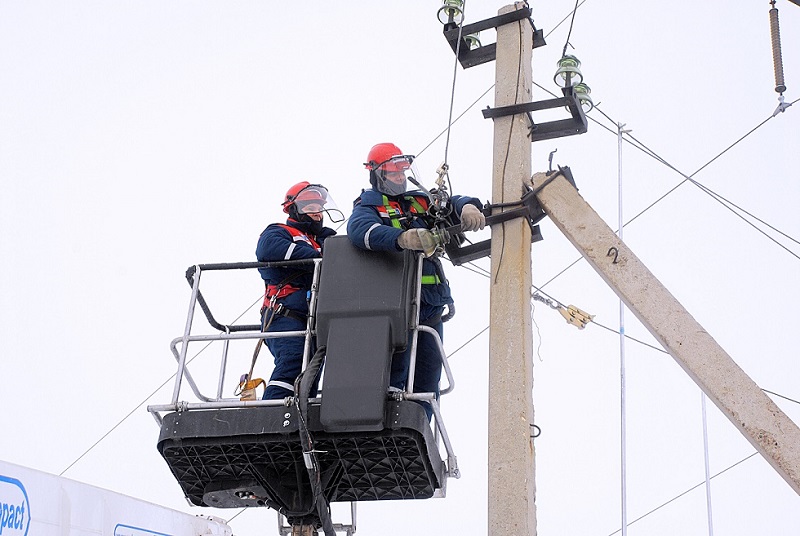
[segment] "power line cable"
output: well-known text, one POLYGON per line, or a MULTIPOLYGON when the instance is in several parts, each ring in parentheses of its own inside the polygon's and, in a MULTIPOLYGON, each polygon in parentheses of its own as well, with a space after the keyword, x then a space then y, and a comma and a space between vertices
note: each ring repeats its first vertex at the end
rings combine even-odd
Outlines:
MULTIPOLYGON (((146 402, 156 394, 160 390, 172 379, 176 376, 173 374, 125 416, 121 419, 110 429, 60 473, 59 476, 61 476, 72 467, 116 429, 146 402)), ((417 155, 421 154, 426 150, 446 132, 448 135, 448 140, 447 145, 449 144, 449 133, 451 126, 459 120, 471 109, 490 91, 494 88, 494 83, 489 87, 454 120, 448 120, 448 126, 427 145, 422 150, 417 153, 417 155)), ((774 115, 764 121, 722 152, 716 156, 710 161, 696 171, 690 176, 685 179, 690 180, 690 177, 696 174, 722 155, 735 145, 744 139, 774 116, 774 115)), ((672 166, 667 162, 659 157, 654 153, 640 147, 633 143, 629 142, 635 147, 649 155, 675 171, 685 177, 685 175, 672 166)), ((684 180, 648 207, 626 223, 625 225, 630 223, 658 202, 668 195, 687 180, 684 180)), ((553 28, 546 36, 548 36, 571 15, 573 23, 576 10, 586 2, 586 0, 576 3, 575 9, 553 28)), ((473 341, 484 332, 489 329, 489 325, 471 338, 450 354, 448 357, 451 356, 462 349, 473 341)), ((580 261, 581 259, 579 258, 565 268, 545 283, 542 287, 547 285, 580 261)), ((777 232, 778 232, 795 242, 797 241, 749 213, 737 206, 738 209, 741 210, 777 232)), ((658 351, 666 353, 663 349, 658 348, 649 344, 634 338, 626 334, 625 337, 637 343, 642 344, 658 351)), ((761 389, 764 391, 792 402, 800 404, 800 402, 765 389, 761 389)), ((199 351, 192 358, 187 361, 187 364, 192 362, 197 357, 207 348, 212 344, 209 342, 199 351)), ((608 327, 593 321, 593 323, 609 331, 619 334, 619 332, 608 327)), ((247 310, 234 320, 234 323, 248 311, 257 303, 262 300, 260 296, 257 301, 247 309, 247 310)), ((613 133, 613 131, 604 125, 601 124, 593 118, 589 117, 588 118, 608 131, 613 133)), ((533 83, 537 86, 554 96, 556 95, 534 81, 533 83)), ((701 190, 706 190, 706 187, 692 180, 701 190)), ((800 101, 800 97, 786 106, 788 107, 800 101)), ((572 24, 571 25, 567 40, 567 44, 565 44, 565 50, 569 40, 569 35, 571 34, 572 24)), ((452 95, 451 97, 450 118, 452 118, 452 95)), ((767 237, 771 238, 755 226, 754 227, 767 237)), ((481 275, 487 275, 475 270, 470 270, 481 275)), ((454 93, 455 85, 455 76, 452 90, 454 93)), ((713 193, 709 188, 707 193, 710 192, 717 196, 718 194, 713 193)), ((642 516, 630 524, 632 524, 645 516, 642 516)), ((241 512, 235 516, 231 518, 231 520, 238 516, 241 512)), ((601 109, 600 112, 608 117, 601 109)), ((345 223, 342 223, 337 229, 341 227, 345 223)), ((794 253, 787 249, 791 253, 797 257, 794 253)), ((447 146, 446 149, 445 155, 447 155, 447 146)), ((732 466, 725 470, 726 471, 734 466, 732 466)), ((695 487, 695 488, 703 484, 702 483, 695 487)), ((716 475, 722 474, 723 471, 716 475)), ((638 140, 634 140, 639 144, 638 140)), ((722 196, 718 196, 723 200, 722 196)), ((466 267, 462 265, 466 269, 470 269, 466 267)), ((611 535, 616 534, 617 531, 611 535)))
MULTIPOLYGON (((688 176, 676 168, 633 136, 627 133, 629 139, 624 140, 633 146, 666 166, 686 179, 674 187, 660 197, 625 223, 627 226, 666 197, 688 180, 692 182, 699 188, 708 194, 714 192, 691 178, 693 177, 754 132, 773 117, 773 115, 763 121, 694 172, 688 176)), ((448 126, 417 154, 421 154, 445 133, 449 133, 450 127, 462 117, 480 101, 494 87, 494 83, 471 104, 453 121, 449 122, 448 126)), ((799 259, 800 257, 737 213, 737 216, 742 219, 761 233, 791 254, 799 259)), ((768 223, 737 206, 738 209, 796 243, 800 243, 796 240, 768 223)), ((588 119, 616 136, 616 132, 609 128, 590 116, 586 116, 588 119)), ((574 14, 577 10, 586 0, 576 3, 575 9, 563 19, 556 27, 563 23, 570 16, 574 19, 574 14)), ((556 98, 556 94, 534 81, 533 84, 556 98)), ((616 125, 618 123, 612 120, 597 104, 595 108, 610 121, 616 125)), ((556 277, 578 262, 579 259, 557 274, 556 277)), ((787 107, 792 105, 800 100, 800 98, 791 102, 787 107)), ((719 195, 714 193, 713 198, 719 195)), ((571 35, 572 24, 569 31, 571 35)), ((548 35, 556 29, 554 28, 548 35)), ((548 282, 552 281, 555 277, 548 282)))
POLYGON ((568 33, 563 49, 562 53, 562 57, 567 55, 566 54, 567 49, 570 44, 569 42, 571 35, 574 23, 576 13, 578 8, 578 4, 579 0, 576 0, 576 4, 575 7, 572 11, 572 16, 568 33))
MULTIPOLYGON (((494 84, 493 84, 468 106, 456 119, 452 121, 451 125, 453 125, 457 122, 471 109, 490 91, 494 88, 494 84)), ((429 143, 421 150, 416 153, 417 158, 443 135, 448 132, 448 127, 446 127, 429 143)))
MULTIPOLYGON (((730 206, 734 207, 766 226, 777 233, 783 236, 789 240, 799 245, 800 245, 800 241, 787 234, 739 206, 717 193, 711 190, 707 187, 696 181, 692 180, 691 182, 719 201, 722 204, 731 210, 730 206)), ((788 251, 794 255, 791 251, 787 250, 788 251)), ((736 215, 740 217, 742 217, 738 214, 736 215)))
MULTIPOLYGON (((687 176, 634 137, 628 133, 627 135, 632 140, 625 140, 635 148, 643 152, 684 177, 683 181, 676 185, 630 219, 623 225, 627 226, 653 207, 686 182, 691 182, 695 185, 713 198, 718 195, 691 177, 698 173, 734 146, 750 135, 768 121, 771 117, 762 122, 702 166, 691 175, 687 176)), ((792 255, 800 259, 800 257, 769 235, 734 211, 731 211, 755 229, 792 255)), ((798 241, 743 209, 737 206, 738 209, 796 243, 798 241)), ((582 257, 574 261, 541 286, 544 287, 560 276, 580 261, 582 257)), ((586 117, 616 136, 615 132, 590 116, 586 117)), ((600 109, 599 105, 594 107, 610 121, 616 124, 611 118, 600 109)), ((554 96, 556 95, 534 81, 535 85, 554 96)), ((789 104, 800 101, 799 99, 789 104)))
POLYGON ((553 32, 572 15, 574 20, 574 12, 588 0, 583 0, 578 3, 575 8, 572 12, 568 14, 548 32, 544 37, 546 38, 550 36, 553 32))
MULTIPOLYGON (((722 204, 728 203, 769 228, 790 240, 800 245, 800 242, 777 228, 720 195, 692 178, 697 174, 753 133, 775 116, 769 117, 734 142, 690 175, 686 175, 641 142, 628 132, 624 133, 633 141, 626 140, 633 146, 682 176, 686 179, 668 191, 647 207, 625 223, 626 226, 636 219, 675 190, 684 183, 689 181, 722 204)), ((785 247, 734 211, 736 215, 794 256, 800 258, 790 250, 785 247)), ((588 118, 608 131, 616 135, 614 131, 590 117, 588 118)), ((617 123, 600 109, 599 104, 594 107, 611 122, 617 123)), ((552 92, 537 84, 537 86, 555 96, 552 92)))
MULTIPOLYGON (((592 319, 591 323, 616 335, 622 335, 628 340, 632 341, 664 354, 671 355, 667 351, 662 348, 653 345, 631 336, 626 333, 622 334, 620 330, 616 330, 592 319)), ((538 293, 546 297, 547 299, 561 307, 566 308, 567 306, 562 302, 543 291, 541 287, 531 286, 538 293)), ((800 405, 800 401, 787 397, 766 389, 760 389, 767 393, 777 396, 786 400, 800 405)), ((469 340, 456 350, 456 352, 471 342, 479 335, 489 329, 490 326, 486 326, 475 336, 469 340)), ((463 267, 475 273, 484 277, 489 278, 491 274, 484 272, 461 265, 463 267)), ((537 300, 532 300, 532 304, 536 301, 537 300)), ((464 264, 473 264, 472 262, 464 264)))
POLYGON ((767 393, 781 398, 794 403, 800 405, 800 401, 784 396, 769 390, 765 389, 762 388, 761 390, 767 393))
MULTIPOLYGON (((657 507, 644 514, 638 518, 628 523, 628 527, 657 511, 701 486, 705 485, 705 479, 703 481, 676 496, 657 507)), ((753 452, 752 454, 726 468, 712 476, 711 479, 715 478, 756 455, 759 452, 753 452)), ((613 536, 621 532, 623 529, 618 529, 607 536, 613 536)))
POLYGON ((455 350, 446 356, 448 359, 475 340, 482 334, 488 330, 490 326, 486 326, 485 328, 480 331, 460 346, 455 350))
MULTIPOLYGON (((772 225, 722 196, 696 180, 693 177, 761 127, 774 116, 770 116, 726 148, 690 175, 686 175, 629 133, 625 133, 638 144, 638 148, 682 176, 685 180, 674 187, 638 214, 626 222, 625 226, 629 224, 658 202, 671 193, 686 181, 690 182, 726 207, 743 220, 794 256, 800 260, 799 256, 778 242, 773 238, 731 209, 727 204, 732 206, 784 237, 800 245, 800 242, 772 225)), ((598 107, 599 112, 612 122, 613 120, 598 107)))
MULTIPOLYGON (((566 305, 542 290, 543 289, 532 284, 532 289, 544 296, 551 302, 562 308, 567 308, 566 305)), ((668 354, 669 353, 662 349, 625 334, 624 337, 632 341, 643 345, 662 353, 668 354)), ((618 335, 620 335, 620 331, 606 326, 594 320, 591 323, 618 335)), ((471 271, 487 278, 491 278, 490 274, 467 268, 471 271)), ((482 330, 481 333, 490 328, 488 326, 482 330)), ((536 300, 532 300, 533 303, 536 300)))
MULTIPOLYGON (((693 178, 698 173, 719 157, 752 133, 758 128, 767 122, 772 117, 769 117, 716 156, 710 161, 689 176, 685 174, 651 151, 662 163, 679 174, 684 177, 684 181, 675 186, 668 192, 660 197, 656 202, 660 201, 684 183, 688 181, 715 200, 764 236, 796 258, 800 261, 800 256, 782 244, 773 237, 731 208, 731 205, 790 240, 796 243, 800 244, 800 242, 761 219, 723 197, 693 178)), ((629 220, 625 225, 629 224, 648 210, 656 203, 654 203, 629 220)), ((644 147, 647 147, 638 140, 635 140, 644 147)), ((636 139, 629 134, 628 134, 631 138, 636 139)))
MULTIPOLYGON (((115 424, 104 434, 71 463, 63 470, 58 475, 63 476, 66 472, 84 457, 107 437, 125 421, 129 418, 151 398, 154 396, 174 378, 176 377, 177 371, 168 378, 149 395, 136 406, 126 415, 115 424)), ((260 297, 231 323, 232 324, 239 320, 257 304, 261 302, 264 297, 260 297)), ((213 341, 209 341, 191 358, 185 363, 188 365, 210 346, 213 341)))

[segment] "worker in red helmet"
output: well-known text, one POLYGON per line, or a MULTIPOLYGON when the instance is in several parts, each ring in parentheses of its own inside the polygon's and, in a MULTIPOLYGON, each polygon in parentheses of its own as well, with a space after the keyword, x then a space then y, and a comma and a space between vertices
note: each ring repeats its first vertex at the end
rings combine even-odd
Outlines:
MULTIPOLYGON (((448 313, 444 318, 449 319, 454 311, 450 288, 440 260, 435 254, 438 237, 430 230, 433 220, 428 211, 431 201, 428 192, 420 190, 407 191, 409 181, 419 185, 413 156, 405 154, 393 143, 379 143, 369 151, 365 165, 369 172, 371 189, 364 190, 354 203, 353 212, 348 222, 347 233, 354 246, 371 251, 398 251, 405 249, 424 252, 420 316, 420 323, 433 328, 443 337, 443 316, 447 305, 448 313)), ((439 393, 439 382, 442 368, 438 342, 432 334, 420 331, 418 338, 413 392, 428 392, 439 393)), ((475 231, 485 228, 485 218, 481 210, 482 204, 478 198, 453 195, 449 200, 449 206, 453 209, 452 223, 460 223, 463 231, 475 231)), ((394 355, 392 360, 390 386, 403 391, 408 385, 411 343, 405 351, 394 355)), ((424 404, 430 421, 431 415, 430 405, 424 404)))
MULTIPOLYGON (((325 239, 335 234, 335 230, 323 226, 324 213, 335 223, 345 219, 324 186, 303 181, 294 185, 287 191, 282 207, 288 218, 285 223, 275 223, 268 226, 260 235, 256 251, 258 262, 289 261, 320 258, 325 239)), ((263 331, 302 331, 306 329, 308 310, 308 293, 312 284, 313 264, 299 266, 258 268, 266 286, 264 302, 261 310, 263 331)), ((262 399, 279 399, 294 395, 293 385, 302 368, 304 345, 304 337, 280 337, 263 339, 274 358, 275 366, 262 399)), ((311 395, 315 396, 317 390, 314 386, 311 395)))

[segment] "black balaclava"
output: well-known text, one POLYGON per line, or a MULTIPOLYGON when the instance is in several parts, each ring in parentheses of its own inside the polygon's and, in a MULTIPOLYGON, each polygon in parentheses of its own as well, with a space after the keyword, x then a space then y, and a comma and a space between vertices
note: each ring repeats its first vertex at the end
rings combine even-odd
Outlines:
POLYGON ((304 232, 317 236, 323 231, 323 220, 317 221, 306 214, 300 214, 297 210, 296 206, 293 203, 289 208, 289 215, 291 219, 298 223, 297 228, 304 232))

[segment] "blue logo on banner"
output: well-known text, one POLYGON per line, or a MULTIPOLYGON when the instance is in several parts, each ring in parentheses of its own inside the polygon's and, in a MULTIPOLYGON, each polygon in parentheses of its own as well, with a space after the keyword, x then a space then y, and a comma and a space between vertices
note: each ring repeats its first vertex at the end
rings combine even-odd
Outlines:
POLYGON ((27 536, 30 525, 30 507, 27 493, 22 483, 16 479, 2 475, 0 475, 0 536, 27 536))

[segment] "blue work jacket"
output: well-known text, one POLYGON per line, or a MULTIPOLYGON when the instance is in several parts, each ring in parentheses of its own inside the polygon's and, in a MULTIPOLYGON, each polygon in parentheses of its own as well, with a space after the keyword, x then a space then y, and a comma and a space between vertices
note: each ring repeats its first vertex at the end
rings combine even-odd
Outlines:
MULTIPOLYGON (((310 224, 305 222, 299 222, 289 218, 285 225, 301 231, 295 236, 281 224, 271 224, 260 235, 256 251, 257 261, 266 262, 320 258, 323 253, 315 247, 314 242, 322 248, 324 244, 325 239, 336 234, 334 230, 326 227, 316 236, 310 233, 310 224)), ((314 265, 310 263, 306 265, 291 267, 259 268, 259 272, 267 285, 279 285, 289 279, 288 285, 298 289, 276 301, 292 311, 303 314, 308 314, 308 292, 311 287, 314 265)))
MULTIPOLYGON (((428 197, 423 191, 410 191, 398 196, 387 196, 374 189, 364 190, 354 202, 354 208, 347 225, 347 234, 353 244, 362 249, 377 251, 402 251, 397 242, 400 235, 406 230, 412 228, 428 228, 428 223, 420 209, 428 207, 428 197), (401 207, 402 216, 399 220, 399 227, 393 222, 386 202, 393 202, 401 207)), ((442 312, 442 307, 453 303, 449 284, 444 274, 441 262, 438 258, 432 259, 423 259, 423 281, 432 281, 422 285, 420 320, 424 321, 442 312)), ((463 207, 467 204, 472 204, 480 209, 482 205, 479 199, 465 196, 452 196, 450 200, 454 209, 456 217, 453 223, 457 223, 463 207)))

